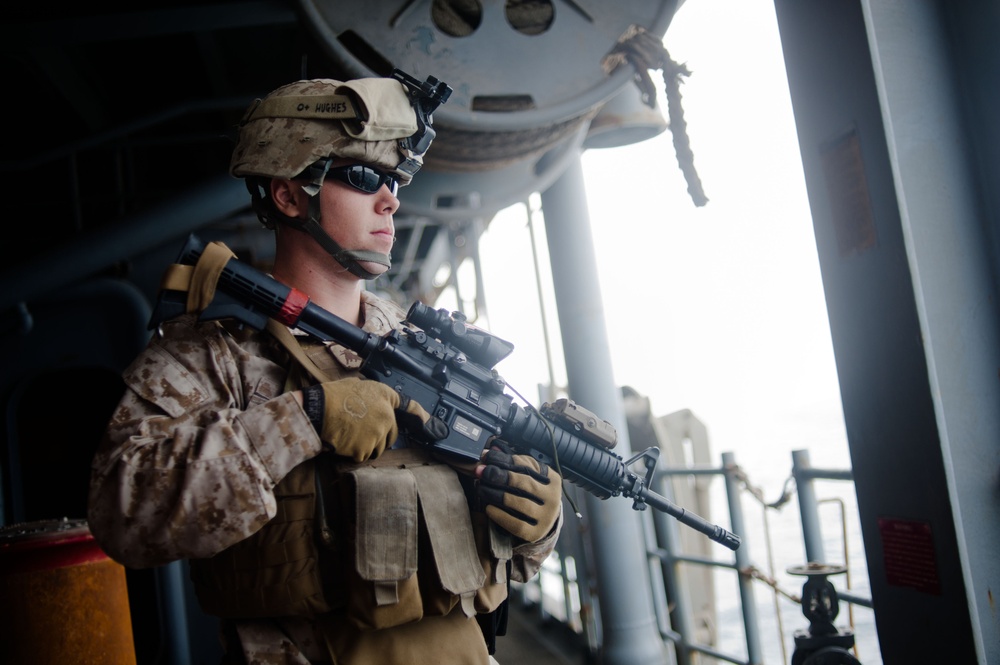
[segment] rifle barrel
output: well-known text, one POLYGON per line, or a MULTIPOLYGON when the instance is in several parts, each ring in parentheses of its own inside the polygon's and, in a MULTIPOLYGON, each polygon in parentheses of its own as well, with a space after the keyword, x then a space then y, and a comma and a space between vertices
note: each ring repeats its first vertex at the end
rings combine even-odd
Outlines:
POLYGON ((648 489, 641 492, 641 500, 659 510, 672 516, 684 524, 702 533, 714 541, 734 551, 740 547, 741 537, 717 525, 713 524, 699 516, 671 502, 664 497, 648 489))

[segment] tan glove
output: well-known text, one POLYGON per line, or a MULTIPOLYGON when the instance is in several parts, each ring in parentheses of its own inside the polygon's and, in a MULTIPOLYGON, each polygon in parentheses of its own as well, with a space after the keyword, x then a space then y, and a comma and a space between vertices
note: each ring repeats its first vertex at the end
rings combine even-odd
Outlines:
POLYGON ((562 495, 561 476, 549 467, 530 456, 513 454, 506 445, 490 449, 482 459, 484 465, 478 485, 478 495, 485 505, 486 514, 497 524, 516 537, 528 542, 536 542, 550 533, 559 515, 562 495))
POLYGON ((304 405, 322 440, 335 453, 352 458, 358 462, 377 457, 387 448, 393 445, 399 434, 399 422, 408 431, 427 441, 443 438, 447 432, 447 426, 437 418, 432 418, 421 405, 380 382, 352 377, 313 386, 302 391, 304 405), (321 396, 321 419, 314 416, 316 409, 311 406, 321 396))

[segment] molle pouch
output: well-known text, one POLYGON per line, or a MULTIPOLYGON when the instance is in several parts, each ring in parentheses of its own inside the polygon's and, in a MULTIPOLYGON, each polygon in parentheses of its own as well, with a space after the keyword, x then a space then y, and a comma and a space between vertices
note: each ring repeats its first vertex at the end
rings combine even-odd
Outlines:
POLYGON ((404 87, 396 80, 385 78, 370 78, 347 82, 337 88, 336 92, 351 97, 356 107, 361 106, 363 119, 352 121, 345 119, 343 123, 346 132, 356 139, 368 141, 382 141, 408 137, 417 132, 418 126, 413 107, 404 87))
POLYGON ((425 610, 428 615, 447 615, 459 603, 466 618, 475 616, 475 595, 487 579, 477 551, 467 498, 456 472, 445 464, 430 464, 411 468, 416 480, 420 497, 421 515, 433 565, 423 564, 426 569, 420 573, 422 583, 434 581, 433 586, 437 592, 425 594, 425 610))
POLYGON ((485 583, 477 592, 475 598, 475 608, 477 612, 485 614, 494 611, 508 596, 509 561, 513 557, 511 536, 500 529, 482 512, 473 512, 472 517, 477 547, 482 567, 486 575, 485 583))
POLYGON ((353 556, 354 568, 349 574, 348 615, 362 629, 380 629, 420 620, 423 615, 423 604, 416 575, 418 559, 418 496, 415 478, 407 468, 383 468, 361 467, 349 472, 355 491, 355 532, 353 556))
POLYGON ((388 450, 377 459, 343 467, 345 499, 353 524, 349 525, 347 609, 351 621, 360 629, 382 629, 419 620, 425 616, 446 616, 458 605, 467 618, 476 614, 475 597, 486 578, 477 550, 466 496, 455 471, 416 448, 388 450))

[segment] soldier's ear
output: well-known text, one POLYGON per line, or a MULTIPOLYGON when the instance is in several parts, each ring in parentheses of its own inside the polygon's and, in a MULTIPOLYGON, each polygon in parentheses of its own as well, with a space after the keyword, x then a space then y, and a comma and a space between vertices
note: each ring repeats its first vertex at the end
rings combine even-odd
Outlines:
POLYGON ((297 182, 280 178, 273 178, 269 186, 271 198, 277 210, 288 217, 295 218, 303 218, 307 217, 308 197, 297 182))

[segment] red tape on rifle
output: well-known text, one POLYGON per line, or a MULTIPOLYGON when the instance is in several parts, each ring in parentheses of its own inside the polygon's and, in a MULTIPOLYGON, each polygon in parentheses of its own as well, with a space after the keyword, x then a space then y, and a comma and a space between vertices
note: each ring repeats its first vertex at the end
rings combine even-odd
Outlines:
POLYGON ((309 297, 302 292, 292 287, 275 319, 288 326, 292 326, 296 324, 303 310, 309 302, 309 297))

